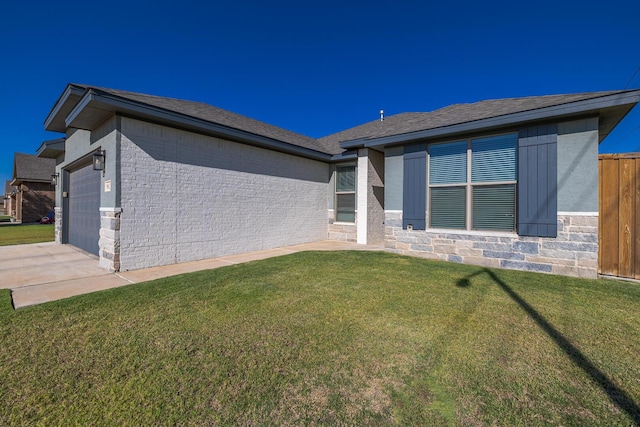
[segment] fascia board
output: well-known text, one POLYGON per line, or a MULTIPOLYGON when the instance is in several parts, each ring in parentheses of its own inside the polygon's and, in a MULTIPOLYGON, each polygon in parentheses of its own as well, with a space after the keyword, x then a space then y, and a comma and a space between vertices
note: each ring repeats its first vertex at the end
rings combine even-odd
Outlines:
POLYGON ((55 158, 59 155, 63 153, 65 150, 66 141, 65 138, 60 138, 53 140, 45 141, 40 145, 36 151, 36 155, 39 157, 51 158, 55 158))
POLYGON ((165 123, 178 126, 186 129, 198 131, 219 136, 249 144, 327 162, 331 161, 331 155, 303 147, 299 147, 256 134, 220 125, 200 119, 159 108, 138 103, 118 97, 103 93, 96 93, 90 89, 66 118, 67 126, 71 126, 75 120, 79 117, 84 109, 93 104, 108 112, 116 112, 133 118, 140 117, 160 123, 165 123))
POLYGON ((332 156, 331 159, 334 162, 357 159, 357 152, 353 151, 355 152, 348 152, 337 154, 332 156))
POLYGON ((92 89, 88 89, 74 107, 65 118, 65 124, 67 127, 71 127, 71 125, 79 116, 85 109, 89 104, 91 102, 95 99, 95 94, 92 89))
POLYGON ((558 117, 564 117, 627 104, 637 104, 640 100, 640 89, 627 92, 596 98, 521 112, 442 127, 433 129, 364 140, 347 141, 339 145, 343 148, 354 148, 358 146, 371 147, 381 146, 401 143, 409 141, 470 132, 479 130, 542 120, 558 117))
POLYGON ((51 130, 50 127, 55 118, 59 115, 60 111, 69 100, 72 95, 78 96, 82 96, 85 90, 80 88, 73 85, 68 85, 65 89, 60 97, 54 105, 44 122, 44 128, 47 130, 51 130))

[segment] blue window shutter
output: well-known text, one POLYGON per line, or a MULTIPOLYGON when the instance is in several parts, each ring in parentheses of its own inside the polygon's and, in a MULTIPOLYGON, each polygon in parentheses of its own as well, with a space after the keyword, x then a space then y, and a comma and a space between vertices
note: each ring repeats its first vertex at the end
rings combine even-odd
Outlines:
POLYGON ((519 134, 518 149, 518 234, 523 236, 552 237, 557 237, 557 125, 547 125, 521 130, 519 134))
POLYGON ((425 218, 426 206, 426 144, 417 144, 419 145, 406 146, 404 152, 403 185, 403 229, 406 229, 408 225, 412 226, 414 230, 426 230, 426 224, 425 218))

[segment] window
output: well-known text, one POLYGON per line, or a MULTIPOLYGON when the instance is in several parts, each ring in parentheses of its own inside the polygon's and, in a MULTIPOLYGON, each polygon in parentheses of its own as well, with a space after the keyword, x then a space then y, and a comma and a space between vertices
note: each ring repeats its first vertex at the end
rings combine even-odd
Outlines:
POLYGON ((336 222, 355 222, 356 194, 356 165, 337 165, 336 168, 335 179, 336 185, 335 189, 336 197, 335 201, 336 207, 336 222))
POLYGON ((430 228, 515 231, 516 181, 516 164, 517 134, 508 134, 432 145, 429 148, 429 160, 430 228))

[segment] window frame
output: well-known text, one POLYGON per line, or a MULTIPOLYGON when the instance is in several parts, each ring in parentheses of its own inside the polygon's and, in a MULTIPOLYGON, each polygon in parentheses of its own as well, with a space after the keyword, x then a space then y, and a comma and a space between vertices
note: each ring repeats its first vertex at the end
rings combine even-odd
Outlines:
POLYGON ((336 164, 334 168, 334 223, 352 224, 356 224, 357 212, 357 177, 358 175, 357 164, 353 162, 345 163, 336 164), (338 195, 351 195, 352 193, 354 200, 354 210, 353 212, 354 220, 350 221, 338 220, 338 195), (354 189, 347 191, 338 191, 338 168, 353 167, 354 169, 354 189))
POLYGON ((462 231, 476 231, 501 232, 517 234, 518 223, 517 225, 518 169, 518 131, 507 132, 456 139, 427 144, 427 170, 426 174, 427 182, 427 196, 428 228, 453 230, 462 231), (511 135, 515 136, 516 143, 515 152, 515 165, 516 171, 514 180, 472 182, 472 175, 473 154, 472 145, 473 140, 504 136, 511 135), (514 200, 513 229, 509 230, 473 229, 473 189, 476 187, 505 186, 508 185, 514 185, 514 200), (431 184, 431 148, 435 145, 466 142, 467 146, 466 153, 466 181, 457 183, 435 184, 431 184), (461 229, 457 228, 432 227, 432 188, 462 187, 465 189, 465 228, 461 229))

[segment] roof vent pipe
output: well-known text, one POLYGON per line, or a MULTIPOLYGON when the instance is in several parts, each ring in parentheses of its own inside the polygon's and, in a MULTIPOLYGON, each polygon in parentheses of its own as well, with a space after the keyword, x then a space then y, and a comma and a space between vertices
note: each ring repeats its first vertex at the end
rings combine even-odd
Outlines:
POLYGON ((383 122, 384 120, 384 110, 381 109, 380 112, 380 121, 383 122))

